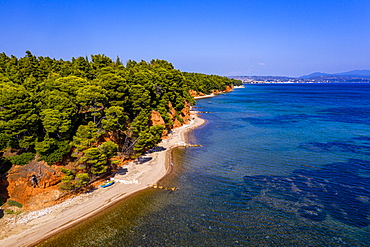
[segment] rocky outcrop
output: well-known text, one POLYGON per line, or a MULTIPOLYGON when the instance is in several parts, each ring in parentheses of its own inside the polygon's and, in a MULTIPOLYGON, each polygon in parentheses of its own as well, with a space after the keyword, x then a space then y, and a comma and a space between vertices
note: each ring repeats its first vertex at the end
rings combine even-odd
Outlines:
MULTIPOLYGON (((169 110, 168 114, 169 114, 173 123, 170 127, 172 130, 172 128, 176 128, 189 123, 191 118, 190 115, 190 104, 187 102, 185 102, 185 107, 179 112, 176 111, 171 102, 169 102, 168 106, 169 110)), ((158 111, 157 111, 152 110, 150 118, 149 123, 150 126, 161 125, 165 126, 165 122, 161 115, 158 111)), ((165 129, 163 132, 162 136, 165 137, 168 133, 169 132, 165 129)))
MULTIPOLYGON (((227 87, 223 90, 211 90, 212 94, 216 94, 215 95, 224 93, 229 92, 231 92, 233 90, 234 86, 232 83, 231 85, 225 86, 227 87)), ((199 92, 199 93, 194 90, 189 90, 190 95, 194 97, 205 96, 205 94, 201 92, 199 92)))
POLYGON ((234 85, 230 85, 229 87, 228 85, 224 91, 225 92, 231 92, 233 89, 234 85))
POLYGON ((163 125, 164 127, 165 123, 165 122, 162 117, 160 113, 157 111, 152 110, 151 115, 149 122, 150 126, 163 125))
POLYGON ((180 114, 180 116, 183 120, 183 124, 187 124, 189 123, 191 118, 190 113, 191 106, 190 105, 188 102, 185 102, 185 106, 182 110, 180 114))
MULTIPOLYGON (((161 125, 165 126, 165 122, 160 113, 157 111, 152 110, 149 122, 150 127, 151 126, 161 125)), ((168 134, 168 130, 164 129, 162 133, 162 137, 166 136, 168 134)))
POLYGON ((204 96, 205 94, 201 92, 199 92, 199 93, 194 90, 189 90, 190 95, 194 97, 204 96))
POLYGON ((173 107, 171 102, 169 102, 169 107, 170 111, 169 113, 173 122, 173 126, 170 127, 175 128, 176 128, 188 123, 189 123, 190 119, 190 105, 189 103, 185 101, 185 107, 178 113, 173 107), (178 117, 181 119, 180 121, 178 118, 178 117))
POLYGON ((62 194, 57 185, 60 182, 63 175, 57 166, 50 167, 42 162, 38 162, 34 160, 28 164, 23 166, 14 166, 8 173, 7 177, 8 185, 7 189, 10 200, 16 201, 22 204, 24 209, 29 210, 37 210, 55 204, 62 194))
POLYGON ((9 184, 5 175, 6 174, 1 174, 0 177, 0 205, 8 199, 9 197, 8 193, 7 188, 9 184))

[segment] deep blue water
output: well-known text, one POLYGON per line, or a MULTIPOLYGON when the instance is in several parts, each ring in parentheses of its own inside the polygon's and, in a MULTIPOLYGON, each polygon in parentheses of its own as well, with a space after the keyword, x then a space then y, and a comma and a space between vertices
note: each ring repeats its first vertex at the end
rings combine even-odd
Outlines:
POLYGON ((199 115, 207 120, 206 124, 189 134, 189 142, 203 145, 203 148, 179 148, 174 152, 175 168, 172 174, 163 181, 164 185, 180 187, 177 192, 151 190, 141 193, 134 199, 113 209, 98 220, 113 223, 109 225, 110 231, 102 233, 94 224, 74 231, 81 241, 76 246, 94 246, 370 246, 370 84, 261 84, 247 86, 243 89, 236 89, 230 93, 212 98, 198 100, 196 110, 210 112, 199 115), (99 239, 89 240, 91 235, 99 235, 99 239))

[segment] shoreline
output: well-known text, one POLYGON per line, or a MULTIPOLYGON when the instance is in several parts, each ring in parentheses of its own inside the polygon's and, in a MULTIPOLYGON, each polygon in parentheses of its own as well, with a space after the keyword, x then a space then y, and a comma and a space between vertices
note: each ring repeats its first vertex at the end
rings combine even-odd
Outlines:
POLYGON ((197 96, 193 98, 196 100, 206 98, 211 98, 216 96, 218 95, 213 93, 211 94, 210 94, 202 96, 197 96))
POLYGON ((205 120, 202 119, 192 111, 192 117, 190 123, 172 130, 166 139, 164 139, 158 144, 158 148, 144 154, 140 158, 121 167, 115 175, 111 177, 116 181, 112 186, 105 188, 98 187, 93 191, 82 194, 74 197, 54 206, 37 211, 33 211, 9 221, 4 227, 8 227, 12 228, 8 232, 1 234, 0 246, 28 246, 37 244, 49 238, 114 205, 123 199, 133 195, 138 192, 152 186, 160 181, 171 172, 172 166, 170 158, 172 150, 177 147, 182 146, 186 141, 186 133, 204 124, 205 120))

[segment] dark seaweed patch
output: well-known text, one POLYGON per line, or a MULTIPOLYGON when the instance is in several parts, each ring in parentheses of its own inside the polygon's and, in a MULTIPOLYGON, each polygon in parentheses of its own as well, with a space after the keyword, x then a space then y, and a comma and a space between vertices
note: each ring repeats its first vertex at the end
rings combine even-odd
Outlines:
MULTIPOLYGON (((312 170, 296 170, 289 176, 284 177, 280 176, 244 176, 245 188, 243 192, 253 197, 260 196, 262 193, 270 201, 279 200, 283 200, 293 208, 299 216, 315 221, 321 221, 326 220, 326 214, 343 223, 357 227, 364 227, 370 225, 368 218, 370 213, 370 177, 364 177, 359 175, 359 171, 370 174, 370 162, 365 160, 351 159, 346 162, 339 162, 326 165, 322 169, 312 170)), ((276 205, 272 202, 271 205, 276 205)))
POLYGON ((348 123, 355 123, 366 124, 370 125, 370 117, 369 119, 370 111, 370 107, 338 107, 336 108, 330 108, 320 111, 318 117, 322 118, 323 120, 330 121, 348 123))
POLYGON ((356 137, 352 139, 356 140, 365 141, 369 141, 370 143, 370 137, 362 136, 360 137, 356 137))
POLYGON ((312 142, 301 144, 300 144, 299 148, 300 148, 315 152, 326 152, 331 151, 346 152, 359 154, 370 155, 370 142, 369 144, 365 143, 359 144, 348 142, 341 142, 337 141, 335 142, 330 142, 324 143, 316 142, 312 142))

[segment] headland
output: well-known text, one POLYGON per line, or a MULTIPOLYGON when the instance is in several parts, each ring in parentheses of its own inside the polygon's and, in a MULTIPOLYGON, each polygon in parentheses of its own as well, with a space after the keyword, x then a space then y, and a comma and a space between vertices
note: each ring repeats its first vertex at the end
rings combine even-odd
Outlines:
POLYGON ((80 222, 113 205, 123 199, 140 191, 151 187, 164 177, 171 170, 170 155, 171 150, 178 146, 182 146, 186 141, 185 133, 203 124, 204 120, 200 118, 193 112, 189 124, 174 129, 169 133, 168 138, 162 140, 158 147, 151 150, 136 160, 129 163, 125 166, 121 167, 111 179, 116 182, 111 186, 106 188, 97 187, 99 188, 71 198, 57 205, 23 215, 3 223, 0 245, 4 247, 11 246, 29 246, 40 242, 80 222))

